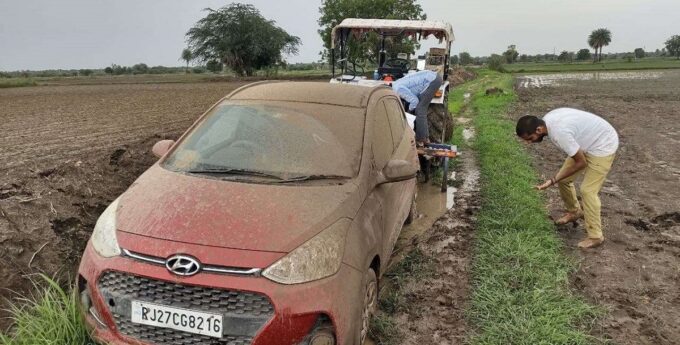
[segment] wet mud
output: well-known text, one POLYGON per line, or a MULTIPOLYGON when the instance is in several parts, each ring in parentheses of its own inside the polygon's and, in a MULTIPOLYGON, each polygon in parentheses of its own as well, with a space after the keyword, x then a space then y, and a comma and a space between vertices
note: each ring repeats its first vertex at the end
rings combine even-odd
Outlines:
MULTIPOLYGON (((418 207, 420 217, 411 225, 405 226, 397 243, 390 265, 394 265, 409 251, 419 249, 431 259, 431 271, 422 279, 408 281, 402 292, 408 304, 406 311, 398 312, 391 317, 401 331, 400 344, 408 345, 433 344, 457 344, 464 343, 468 336, 469 329, 464 314, 468 302, 471 259, 477 213, 480 206, 479 183, 479 171, 475 156, 472 151, 463 150, 450 182, 453 186, 449 186, 447 193, 442 193, 438 185, 419 184, 418 207)), ((467 132, 472 134, 465 139, 470 141, 474 133, 471 122, 458 120, 459 125, 465 126, 467 132)))
MULTIPOLYGON (((566 106, 590 111, 608 120, 618 131, 621 144, 614 164, 601 191, 603 229, 606 240, 601 248, 590 250, 578 250, 575 245, 584 235, 583 221, 575 228, 568 226, 557 228, 565 242, 567 252, 580 264, 573 278, 573 288, 591 302, 604 308, 607 312, 594 326, 593 334, 616 344, 680 344, 680 294, 680 201, 680 125, 680 71, 657 71, 640 73, 640 78, 632 71, 625 78, 561 80, 559 84, 541 88, 527 87, 518 89, 519 101, 511 116, 517 118, 526 114, 542 115, 554 108, 566 106)), ((548 140, 541 144, 528 146, 537 169, 546 178, 557 172, 565 157, 548 140)), ((552 188, 547 193, 549 211, 553 217, 559 217, 564 210, 557 190, 552 188)))

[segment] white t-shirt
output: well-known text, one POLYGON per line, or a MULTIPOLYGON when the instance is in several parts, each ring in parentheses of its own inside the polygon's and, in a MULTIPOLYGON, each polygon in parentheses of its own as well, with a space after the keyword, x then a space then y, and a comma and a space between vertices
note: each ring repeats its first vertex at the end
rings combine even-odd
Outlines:
POLYGON ((588 112, 570 108, 560 108, 547 113, 543 118, 546 124, 548 132, 548 136, 554 144, 562 150, 571 158, 581 149, 587 154, 598 157, 608 156, 613 154, 617 151, 619 143, 617 131, 607 121, 598 116, 588 112))

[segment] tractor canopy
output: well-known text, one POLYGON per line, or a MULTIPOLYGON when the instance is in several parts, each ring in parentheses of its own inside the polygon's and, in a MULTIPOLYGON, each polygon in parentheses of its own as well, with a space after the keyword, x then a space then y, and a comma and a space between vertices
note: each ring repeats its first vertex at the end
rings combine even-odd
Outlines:
POLYGON ((446 42, 447 52, 455 38, 450 24, 440 21, 401 20, 381 19, 367 19, 347 18, 332 29, 331 40, 331 49, 335 48, 336 41, 342 36, 346 38, 349 34, 353 35, 357 39, 366 33, 372 31, 382 34, 389 34, 394 35, 401 34, 405 36, 409 36, 417 40, 426 39, 431 35, 439 39, 440 43, 446 42))

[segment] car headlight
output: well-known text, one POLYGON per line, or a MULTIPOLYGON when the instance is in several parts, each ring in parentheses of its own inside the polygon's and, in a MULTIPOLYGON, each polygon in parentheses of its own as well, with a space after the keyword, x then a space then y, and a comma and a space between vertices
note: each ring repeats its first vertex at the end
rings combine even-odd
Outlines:
POLYGON ((303 283, 324 278, 337 273, 341 266, 344 250, 347 230, 352 222, 348 219, 341 219, 270 266, 263 272, 263 276, 273 281, 284 284, 294 284, 303 283))
POLYGON ((119 202, 119 198, 111 203, 99 217, 94 228, 91 238, 92 245, 95 251, 100 255, 104 257, 112 257, 120 255, 121 251, 116 238, 116 213, 119 202))

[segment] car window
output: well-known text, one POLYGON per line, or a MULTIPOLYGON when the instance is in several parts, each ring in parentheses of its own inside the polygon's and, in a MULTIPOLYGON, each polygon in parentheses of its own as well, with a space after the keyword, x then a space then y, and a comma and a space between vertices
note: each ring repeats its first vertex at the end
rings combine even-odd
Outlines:
POLYGON ((393 143, 395 151, 402 140, 405 128, 405 116, 400 105, 396 99, 392 98, 386 98, 384 102, 387 112, 393 139, 393 143))
POLYGON ((374 108, 373 142, 372 147, 375 164, 377 169, 382 169, 391 157, 394 150, 394 145, 389 121, 386 109, 383 103, 379 102, 374 108))
POLYGON ((325 105, 278 102, 224 102, 212 110, 197 127, 192 130, 164 162, 166 168, 177 171, 188 171, 226 169, 255 171, 285 177, 327 175, 354 177, 358 173, 361 157, 365 115, 364 110, 325 105))

